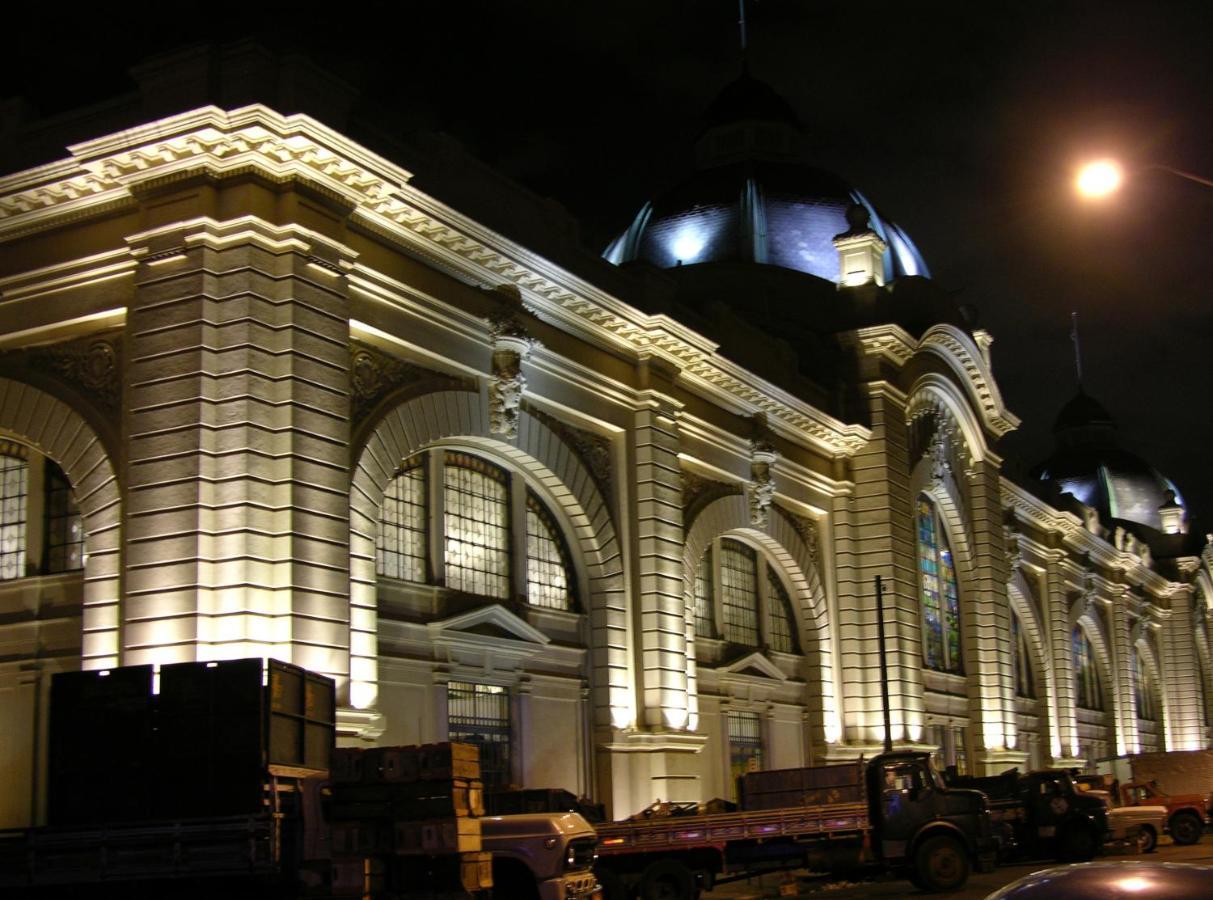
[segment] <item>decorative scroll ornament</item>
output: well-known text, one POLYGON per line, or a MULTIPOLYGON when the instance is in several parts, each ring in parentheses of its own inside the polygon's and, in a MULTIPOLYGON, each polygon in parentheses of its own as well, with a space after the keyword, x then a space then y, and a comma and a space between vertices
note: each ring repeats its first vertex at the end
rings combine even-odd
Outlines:
POLYGON ((527 382, 522 371, 522 362, 537 343, 529 335, 519 315, 523 310, 520 293, 516 287, 508 284, 496 292, 505 300, 505 306, 491 315, 488 320, 493 349, 491 378, 489 384, 490 432, 513 441, 517 436, 522 397, 527 382))
POLYGON ((760 527, 766 527, 775 491, 775 486, 772 468, 778 456, 773 446, 765 436, 761 435, 751 439, 751 477, 749 493, 751 524, 760 527))
POLYGON ((121 388, 119 381, 118 349, 116 343, 106 339, 94 339, 42 349, 27 351, 29 363, 35 367, 51 371, 106 409, 116 411, 120 405, 121 388))
POLYGON ((571 449, 587 470, 610 508, 613 495, 613 467, 612 446, 609 438, 568 424, 547 413, 527 404, 527 412, 547 427, 566 445, 571 449))
POLYGON ((822 571, 819 547, 818 527, 817 522, 810 518, 793 513, 779 506, 775 506, 776 511, 786 519, 804 542, 814 567, 821 576, 822 571))
POLYGON ((363 420, 384 397, 403 388, 410 387, 417 394, 441 390, 476 391, 476 383, 470 379, 463 379, 400 360, 364 346, 350 345, 351 420, 358 421, 363 420))
POLYGON ((1083 573, 1082 586, 1082 590, 1079 599, 1080 608, 1083 614, 1096 608, 1099 601, 1099 595, 1095 575, 1092 571, 1088 570, 1083 573))
POLYGON ((680 473, 682 489, 683 527, 688 531, 696 518, 708 505, 724 497, 741 495, 743 491, 741 485, 734 483, 725 483, 703 478, 689 470, 683 469, 680 473))
POLYGON ((1005 550, 1009 571, 1009 575, 1013 575, 1023 567, 1023 552, 1019 534, 1011 524, 1004 525, 1004 538, 1005 550))

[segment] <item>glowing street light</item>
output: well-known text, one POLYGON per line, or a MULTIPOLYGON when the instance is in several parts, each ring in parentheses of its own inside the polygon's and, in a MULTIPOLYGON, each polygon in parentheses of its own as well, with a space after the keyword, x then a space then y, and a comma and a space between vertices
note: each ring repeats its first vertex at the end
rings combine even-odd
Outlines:
MULTIPOLYGON (((1092 199, 1100 199, 1113 193, 1120 188, 1125 178, 1124 169, 1113 159, 1101 159, 1086 164, 1079 170, 1075 183, 1077 191, 1083 196, 1092 199)), ((1150 171, 1162 171, 1208 187, 1213 187, 1213 180, 1169 166, 1158 164, 1148 164, 1136 168, 1131 174, 1137 174, 1150 171)))
POLYGON ((1080 170, 1076 179, 1076 186, 1078 191, 1082 196, 1095 199, 1107 196, 1119 189, 1123 179, 1123 172, 1119 164, 1109 158, 1088 163, 1080 170))

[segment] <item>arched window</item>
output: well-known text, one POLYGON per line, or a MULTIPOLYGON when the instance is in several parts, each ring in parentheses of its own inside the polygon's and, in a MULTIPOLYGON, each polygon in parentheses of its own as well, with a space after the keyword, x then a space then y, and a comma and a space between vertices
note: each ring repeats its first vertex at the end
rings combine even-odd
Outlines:
POLYGON ((696 634, 701 637, 717 637, 734 644, 752 647, 765 646, 776 652, 799 653, 795 615, 789 593, 775 569, 758 550, 736 539, 720 538, 711 545, 697 567, 694 592, 696 634))
POLYGON ((85 560, 82 517, 75 503, 70 483, 60 467, 47 458, 45 468, 45 519, 44 546, 45 561, 43 570, 48 573, 60 573, 83 569, 85 560))
POLYGON ((576 584, 569 553, 557 521, 537 493, 502 468, 480 457, 458 451, 420 453, 404 462, 386 488, 377 543, 377 573, 382 577, 427 584, 440 572, 443 585, 454 590, 501 600, 522 594, 531 605, 570 611, 576 607, 576 584), (433 534, 431 524, 441 522, 440 534, 433 534))
POLYGON ((20 446, 0 441, 0 580, 10 580, 24 577, 26 573, 26 516, 28 485, 28 464, 20 446))
POLYGON ((1137 719, 1156 722, 1160 718, 1154 681, 1148 669, 1144 664, 1138 651, 1135 646, 1132 650, 1132 661, 1134 676, 1134 693, 1137 719))
POLYGON ((961 652, 959 594, 953 559, 938 512, 933 502, 924 495, 920 495, 917 506, 918 565, 924 638, 924 662, 930 669, 957 674, 964 673, 961 652))
POLYGON ((1016 696, 1032 699, 1036 696, 1030 655, 1028 650, 1027 637, 1020 624, 1018 616, 1012 612, 1011 619, 1011 634, 1013 650, 1013 674, 1016 696))
POLYGON ((1072 650, 1074 669, 1075 691, 1077 705, 1082 708, 1094 710, 1104 710, 1103 696, 1092 645, 1081 626, 1075 626, 1072 632, 1072 650))

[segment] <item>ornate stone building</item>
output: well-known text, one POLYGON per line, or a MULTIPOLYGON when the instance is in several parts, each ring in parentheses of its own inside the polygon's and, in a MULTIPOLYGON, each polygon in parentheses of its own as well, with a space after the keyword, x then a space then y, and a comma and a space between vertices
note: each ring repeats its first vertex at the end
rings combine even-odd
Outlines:
POLYGON ((737 771, 845 760, 877 751, 883 736, 873 579, 884 579, 892 738, 974 772, 1026 765, 1074 765, 1138 750, 1208 745, 1210 558, 1166 481, 1116 447, 1108 416, 1081 393, 1058 420, 1059 452, 1032 483, 1006 478, 997 442, 1018 425, 993 379, 990 336, 932 282, 909 237, 848 184, 800 164, 793 116, 765 86, 743 78, 710 110, 694 176, 643 210, 601 261, 528 227, 512 238, 506 219, 540 209, 533 198, 420 144, 393 161, 314 119, 256 104, 196 107, 72 143, 55 161, 0 178, 0 813, 0 826, 37 820, 44 784, 49 675, 62 670, 266 654, 337 678, 343 741, 414 743, 457 737, 482 743, 489 781, 569 788, 626 815, 657 799, 729 796, 737 771), (433 171, 488 199, 483 217, 448 203, 433 171))

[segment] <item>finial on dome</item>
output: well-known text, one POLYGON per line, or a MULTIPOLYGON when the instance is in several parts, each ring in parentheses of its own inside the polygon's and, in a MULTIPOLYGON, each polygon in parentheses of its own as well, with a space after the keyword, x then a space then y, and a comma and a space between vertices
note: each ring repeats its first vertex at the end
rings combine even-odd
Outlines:
POLYGON ((888 247, 871 226, 869 209, 863 204, 852 201, 845 214, 849 230, 834 237, 833 244, 839 254, 840 267, 839 287, 852 287, 870 283, 884 285, 884 254, 888 247))

